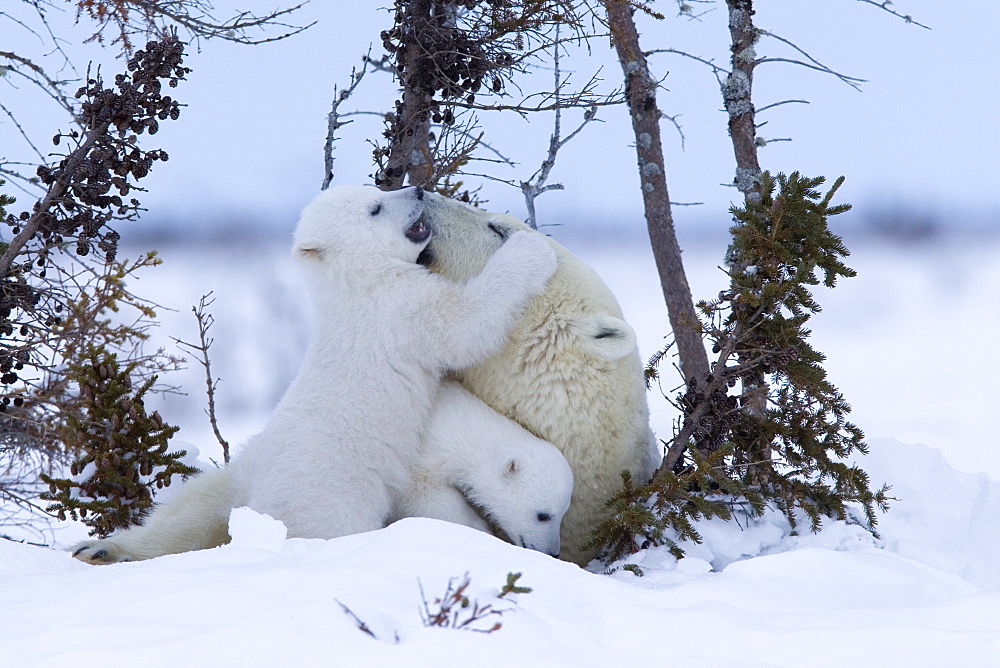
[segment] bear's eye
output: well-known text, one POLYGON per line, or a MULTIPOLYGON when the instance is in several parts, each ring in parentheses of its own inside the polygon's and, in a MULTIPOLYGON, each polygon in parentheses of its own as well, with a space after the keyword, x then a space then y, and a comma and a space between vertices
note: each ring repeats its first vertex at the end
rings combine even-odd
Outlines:
POLYGON ((540 522, 547 522, 551 521, 552 517, 549 513, 537 513, 537 520, 540 522))
POLYGON ((381 210, 381 203, 377 203, 371 210, 371 215, 374 216, 379 214, 381 210))
POLYGON ((494 223, 490 223, 486 226, 493 232, 499 236, 502 240, 506 240, 507 236, 507 231, 502 228, 498 225, 494 223))

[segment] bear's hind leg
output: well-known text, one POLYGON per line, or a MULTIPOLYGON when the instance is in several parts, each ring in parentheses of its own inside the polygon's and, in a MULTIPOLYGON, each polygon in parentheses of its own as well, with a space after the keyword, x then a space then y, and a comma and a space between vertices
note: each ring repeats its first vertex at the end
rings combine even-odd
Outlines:
POLYGON ((204 473, 185 482, 175 496, 154 509, 143 524, 123 531, 107 539, 84 541, 70 548, 72 555, 79 560, 93 564, 105 564, 148 559, 165 555, 215 547, 228 542, 228 517, 232 507, 230 469, 222 468, 204 473))

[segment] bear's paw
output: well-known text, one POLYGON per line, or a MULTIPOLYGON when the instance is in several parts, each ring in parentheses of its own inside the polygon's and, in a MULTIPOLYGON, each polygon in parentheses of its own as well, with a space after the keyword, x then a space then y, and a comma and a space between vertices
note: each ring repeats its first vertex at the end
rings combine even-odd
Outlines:
POLYGON ((98 565, 103 565, 131 561, 132 559, 116 546, 107 541, 85 541, 74 546, 69 550, 74 558, 89 564, 98 565))

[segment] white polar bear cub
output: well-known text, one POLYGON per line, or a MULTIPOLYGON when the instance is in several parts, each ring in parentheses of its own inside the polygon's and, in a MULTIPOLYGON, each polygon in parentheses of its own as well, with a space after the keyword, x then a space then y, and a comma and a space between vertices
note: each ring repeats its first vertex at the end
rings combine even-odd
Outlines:
POLYGON ((566 460, 554 445, 536 437, 512 421, 498 414, 456 382, 447 380, 442 386, 422 447, 411 485, 400 504, 398 517, 427 517, 445 520, 490 532, 502 533, 513 543, 554 556, 560 554, 560 527, 563 516, 568 509, 573 488, 573 473, 566 460))
POLYGON ((246 506, 284 522, 290 537, 329 538, 382 528, 394 513, 409 482, 421 436, 429 420, 442 377, 448 370, 473 365, 499 351, 527 302, 542 290, 556 268, 556 258, 544 237, 535 233, 514 234, 487 264, 482 274, 465 282, 453 282, 415 263, 434 231, 420 218, 425 200, 423 190, 412 187, 388 193, 369 186, 337 186, 322 193, 303 210, 295 235, 293 255, 305 268, 315 308, 315 328, 302 366, 262 433, 251 439, 227 468, 192 480, 187 505, 166 503, 150 516, 146 526, 103 541, 92 541, 75 547, 75 557, 96 563, 145 558, 213 546, 221 535, 218 520, 235 507, 246 506), (184 527, 200 515, 211 520, 184 527))

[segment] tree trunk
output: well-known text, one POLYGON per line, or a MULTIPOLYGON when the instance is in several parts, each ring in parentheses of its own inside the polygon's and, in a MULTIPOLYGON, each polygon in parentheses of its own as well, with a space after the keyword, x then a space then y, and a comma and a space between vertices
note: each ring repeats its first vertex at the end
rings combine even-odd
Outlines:
MULTIPOLYGON (((758 158, 755 111, 752 100, 753 75, 757 57, 754 48, 758 35, 752 19, 754 12, 751 0, 727 0, 731 41, 731 73, 722 86, 722 92, 729 119, 728 125, 736 162, 735 186, 743 193, 747 205, 761 200, 761 170, 758 158)), ((741 383, 743 393, 742 410, 752 416, 764 419, 767 407, 769 389, 764 373, 759 371, 747 375, 741 383)), ((765 485, 771 468, 768 463, 771 454, 769 444, 761 443, 759 450, 749 458, 757 463, 751 466, 751 480, 754 485, 765 485)), ((737 256, 731 270, 742 274, 747 268, 747 262, 737 256)), ((738 323, 737 337, 744 326, 738 323)))
POLYGON ((377 183, 382 190, 395 190, 401 188, 406 177, 410 185, 427 186, 433 168, 429 145, 430 123, 430 110, 432 106, 432 94, 424 84, 431 60, 426 41, 434 20, 432 13, 434 3, 430 0, 410 0, 397 16, 397 21, 405 35, 405 46, 397 56, 396 68, 402 89, 402 97, 396 108, 395 119, 391 122, 389 153, 386 164, 377 183))
MULTIPOLYGON (((603 0, 614 45, 624 74, 626 98, 632 120, 647 227, 677 348, 681 371, 689 387, 702 388, 707 381, 710 371, 699 322, 682 263, 681 253, 674 229, 665 172, 659 125, 661 114, 656 101, 656 82, 649 72, 632 15, 633 10, 626 2, 603 0)), ((688 442, 686 438, 681 442, 677 438, 668 455, 673 461, 668 464, 669 469, 679 458, 688 442)))
POLYGON ((752 98, 753 71, 756 65, 754 46, 757 40, 757 33, 752 21, 753 13, 752 0, 727 0, 731 41, 731 57, 732 71, 722 87, 722 92, 729 119, 729 130, 737 165, 735 184, 748 202, 760 200, 761 184, 761 172, 757 152, 755 114, 752 98))

